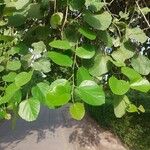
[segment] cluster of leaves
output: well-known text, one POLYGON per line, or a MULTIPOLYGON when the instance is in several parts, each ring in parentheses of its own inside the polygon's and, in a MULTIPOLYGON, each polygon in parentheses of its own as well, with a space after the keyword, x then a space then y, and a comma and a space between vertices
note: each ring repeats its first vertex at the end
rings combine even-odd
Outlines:
POLYGON ((35 121, 40 111, 40 105, 46 105, 49 109, 54 109, 70 103, 69 112, 74 119, 80 120, 84 117, 85 113, 84 103, 95 106, 99 106, 105 103, 105 97, 108 95, 113 95, 112 103, 114 104, 114 112, 117 117, 121 117, 127 112, 143 112, 145 111, 142 105, 138 106, 134 105, 131 100, 127 97, 127 93, 132 90, 148 93, 150 89, 150 84, 148 78, 150 71, 150 60, 138 51, 138 45, 144 43, 148 38, 143 29, 133 24, 133 14, 143 13, 145 19, 150 10, 146 7, 132 10, 127 10, 118 14, 114 14, 108 9, 110 4, 105 1, 97 0, 81 0, 77 2, 76 0, 23 0, 0 0, 0 72, 1 76, 0 89, 0 118, 11 119, 11 111, 14 115, 18 115, 22 118, 28 121, 35 121))

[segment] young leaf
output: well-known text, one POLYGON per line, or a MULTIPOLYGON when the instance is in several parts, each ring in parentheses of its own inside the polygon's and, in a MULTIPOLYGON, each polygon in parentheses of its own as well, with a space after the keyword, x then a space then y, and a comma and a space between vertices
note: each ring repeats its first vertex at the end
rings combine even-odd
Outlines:
POLYGON ((99 106, 105 103, 105 95, 101 86, 97 85, 94 81, 88 80, 86 80, 82 82, 79 87, 76 88, 76 93, 82 100, 88 104, 95 106, 99 106))
POLYGON ((71 115, 72 118, 78 120, 84 119, 83 118, 85 114, 85 109, 83 104, 81 103, 74 103, 76 104, 72 104, 69 109, 69 111, 71 115))
POLYGON ((71 67, 73 63, 72 59, 68 56, 57 52, 52 51, 48 53, 48 57, 55 63, 61 66, 70 67, 71 67))
POLYGON ((117 95, 124 95, 126 93, 128 93, 126 92, 130 89, 130 85, 129 82, 127 82, 123 80, 118 80, 116 77, 112 76, 109 80, 109 85, 112 92, 117 95))
POLYGON ((37 100, 33 98, 32 98, 25 100, 20 103, 19 105, 19 109, 18 113, 21 118, 25 120, 31 122, 29 121, 33 121, 36 120, 40 111, 40 102, 37 100))
POLYGON ((48 106, 49 107, 55 107, 64 105, 68 103, 71 98, 71 88, 70 84, 67 80, 63 79, 59 79, 55 81, 50 85, 50 90, 48 92, 46 96, 46 103, 48 106))
POLYGON ((131 113, 138 112, 138 108, 133 104, 129 104, 126 110, 131 113))
POLYGON ((15 78, 15 84, 19 87, 20 87, 26 84, 31 80, 33 72, 31 71, 29 72, 22 72, 18 74, 15 78))
POLYGON ((138 110, 142 112, 143 113, 145 113, 145 110, 143 106, 141 104, 138 108, 138 110))
POLYGON ((71 49, 71 46, 69 42, 64 40, 55 40, 51 42, 50 41, 49 45, 54 48, 66 50, 69 49, 71 49))
POLYGON ((60 25, 62 24, 63 17, 63 13, 59 12, 56 13, 51 16, 50 23, 53 29, 55 29, 60 25))

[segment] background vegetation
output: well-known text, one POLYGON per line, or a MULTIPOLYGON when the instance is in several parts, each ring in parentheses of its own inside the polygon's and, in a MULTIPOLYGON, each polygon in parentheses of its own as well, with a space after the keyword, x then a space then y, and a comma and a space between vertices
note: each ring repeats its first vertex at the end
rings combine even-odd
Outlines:
MULTIPOLYGON (((124 135, 128 125, 131 126, 127 129, 132 129, 132 122, 129 118, 136 118, 140 113, 139 120, 148 114, 150 105, 147 102, 147 96, 149 96, 150 84, 149 82, 150 78, 150 52, 149 48, 150 41, 148 38, 150 35, 149 13, 150 2, 145 0, 140 1, 128 0, 114 0, 110 1, 100 0, 44 0, 0 0, 0 119, 15 119, 19 116, 26 121, 33 121, 37 119, 42 104, 51 109, 56 109, 66 104, 70 103, 70 107, 68 111, 73 119, 81 120, 85 114, 85 104, 93 106, 101 106, 111 111, 111 115, 104 111, 103 116, 108 116, 111 126, 121 137, 125 136, 125 142, 132 147, 129 143, 135 140, 130 139, 130 135, 124 135), (115 119, 114 116, 118 118, 124 117, 121 120, 115 119), (119 121, 118 126, 115 126, 114 123, 119 121), (120 127, 124 129, 119 131, 120 127), (124 120, 126 123, 124 127, 124 120), (140 96, 139 100, 136 99, 140 96), (141 113, 147 113, 144 115, 141 113)), ((134 132, 136 136, 140 131, 145 133, 142 126, 134 132)), ((97 108, 101 113, 101 107, 94 107, 94 114, 102 114, 97 112, 97 108)), ((100 119, 104 123, 108 124, 106 119, 100 119)))

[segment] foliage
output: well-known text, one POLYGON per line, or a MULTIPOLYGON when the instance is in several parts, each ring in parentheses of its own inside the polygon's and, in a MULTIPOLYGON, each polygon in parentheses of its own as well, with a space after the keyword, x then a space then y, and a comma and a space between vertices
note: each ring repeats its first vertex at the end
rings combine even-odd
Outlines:
POLYGON ((92 0, 82 0, 78 1, 72 0, 8 0, 0 0, 0 72, 1 76, 0 81, 0 118, 10 119, 10 114, 18 115, 29 122, 37 119, 40 109, 40 105, 45 105, 51 109, 58 108, 69 103, 73 103, 68 110, 74 119, 80 120, 84 117, 85 111, 84 107, 85 103, 95 106, 99 106, 104 104, 106 95, 112 95, 112 100, 116 117, 121 117, 127 112, 144 112, 144 107, 133 104, 132 99, 128 98, 128 93, 133 90, 145 93, 148 93, 150 89, 149 77, 150 69, 150 61, 148 57, 139 51, 140 47, 148 40, 148 29, 141 26, 135 22, 140 20, 139 16, 145 19, 145 23, 149 28, 149 24, 146 16, 150 12, 148 7, 141 3, 135 2, 132 6, 127 3, 127 9, 113 12, 112 9, 114 1, 92 0))
POLYGON ((143 104, 144 104, 148 107, 145 107, 146 113, 140 114, 134 114, 128 113, 121 118, 116 118, 113 112, 113 106, 109 98, 107 98, 107 102, 106 105, 101 106, 97 107, 89 106, 89 105, 86 107, 91 116, 103 127, 109 129, 117 135, 128 148, 128 149, 137 150, 141 150, 141 149, 145 150, 149 150, 150 146, 149 139, 150 141, 150 125, 149 123, 150 119, 150 115, 149 110, 150 112, 149 105, 150 105, 149 98, 150 98, 148 95, 144 94, 130 93, 129 97, 130 99, 132 98, 134 104, 138 105, 143 104))

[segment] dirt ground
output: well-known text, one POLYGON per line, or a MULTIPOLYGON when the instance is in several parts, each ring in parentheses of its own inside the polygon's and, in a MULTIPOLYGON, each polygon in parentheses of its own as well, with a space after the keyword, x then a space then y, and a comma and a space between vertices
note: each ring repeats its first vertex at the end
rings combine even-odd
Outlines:
POLYGON ((127 150, 121 143, 118 138, 108 131, 101 129, 88 115, 81 121, 76 121, 70 118, 68 114, 68 107, 61 108, 56 110, 50 110, 46 108, 42 107, 39 117, 35 122, 28 123, 23 120, 19 119, 14 130, 11 129, 11 121, 4 122, 0 126, 0 150, 127 150))

